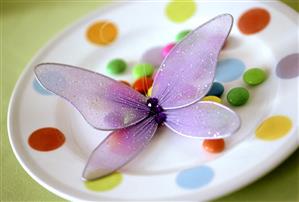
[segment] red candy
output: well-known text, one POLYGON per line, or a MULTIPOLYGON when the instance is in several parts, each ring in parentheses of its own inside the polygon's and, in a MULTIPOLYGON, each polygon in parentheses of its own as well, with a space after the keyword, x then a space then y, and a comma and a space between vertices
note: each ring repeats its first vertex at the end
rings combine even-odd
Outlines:
POLYGON ((134 82, 133 87, 135 90, 145 95, 146 95, 148 90, 152 85, 153 83, 153 79, 149 77, 142 77, 140 78, 134 82))

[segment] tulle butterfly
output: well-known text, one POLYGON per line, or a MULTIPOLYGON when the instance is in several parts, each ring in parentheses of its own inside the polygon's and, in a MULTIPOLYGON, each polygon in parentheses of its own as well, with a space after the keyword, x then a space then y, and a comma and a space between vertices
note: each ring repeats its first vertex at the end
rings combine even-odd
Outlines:
POLYGON ((35 69, 35 73, 38 80, 45 88, 70 102, 82 115, 89 124, 98 130, 112 130, 108 137, 97 146, 90 156, 82 175, 85 180, 91 180, 105 176, 119 169, 140 153, 153 137, 159 125, 164 125, 176 133, 188 137, 193 137, 205 139, 212 139, 228 137, 238 130, 240 126, 240 120, 237 114, 223 105, 207 101, 200 101, 209 90, 214 79, 218 56, 232 28, 233 18, 228 14, 222 14, 202 25, 190 33, 186 38, 176 45, 162 63, 154 79, 151 97, 147 97, 124 84, 98 73, 64 64, 48 63, 39 64, 35 69))

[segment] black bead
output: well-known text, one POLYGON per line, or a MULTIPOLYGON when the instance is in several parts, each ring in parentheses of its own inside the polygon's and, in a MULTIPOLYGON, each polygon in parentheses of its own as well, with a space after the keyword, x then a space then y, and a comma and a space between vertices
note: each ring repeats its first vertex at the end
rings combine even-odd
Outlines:
POLYGON ((151 106, 149 107, 154 107, 158 105, 158 99, 156 98, 149 98, 147 101, 148 106, 150 103, 151 106))
POLYGON ((155 120, 158 124, 161 124, 166 121, 166 114, 164 113, 158 113, 160 114, 156 114, 154 118, 155 120))
POLYGON ((157 105, 154 109, 154 110, 157 114, 162 112, 165 110, 159 105, 157 105))

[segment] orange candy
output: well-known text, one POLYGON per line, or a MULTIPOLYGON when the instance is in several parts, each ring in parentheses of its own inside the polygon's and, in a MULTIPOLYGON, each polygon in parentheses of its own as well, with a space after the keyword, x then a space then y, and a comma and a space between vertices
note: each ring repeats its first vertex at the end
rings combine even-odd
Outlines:
POLYGON ((225 144, 224 139, 212 139, 210 140, 204 140, 203 144, 203 148, 207 151, 213 153, 219 153, 223 151, 225 147, 225 144))
POLYGON ((149 77, 142 77, 140 78, 134 82, 133 87, 135 90, 145 95, 146 95, 148 90, 152 85, 153 83, 153 79, 149 77))
POLYGON ((122 80, 118 81, 126 85, 131 87, 131 84, 129 82, 122 80))

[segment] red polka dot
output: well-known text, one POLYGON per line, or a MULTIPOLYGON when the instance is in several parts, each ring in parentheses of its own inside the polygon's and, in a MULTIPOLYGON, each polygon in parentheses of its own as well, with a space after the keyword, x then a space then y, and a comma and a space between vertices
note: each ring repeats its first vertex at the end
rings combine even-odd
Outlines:
POLYGON ((63 145, 65 141, 65 137, 62 132, 55 128, 42 128, 33 132, 30 136, 28 140, 29 145, 34 149, 40 151, 51 151, 56 149, 63 145))
POLYGON ((269 24, 270 20, 270 13, 266 10, 262 8, 254 8, 247 11, 239 18, 238 25, 240 31, 244 34, 254 34, 261 31, 262 30, 269 24))

